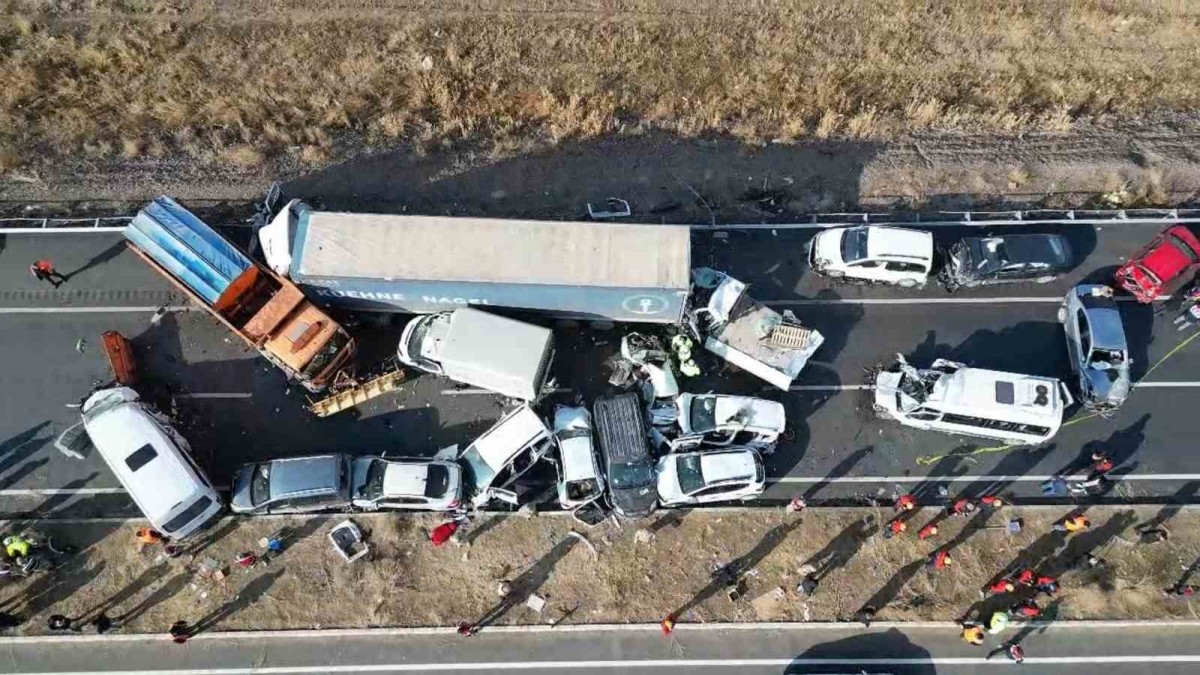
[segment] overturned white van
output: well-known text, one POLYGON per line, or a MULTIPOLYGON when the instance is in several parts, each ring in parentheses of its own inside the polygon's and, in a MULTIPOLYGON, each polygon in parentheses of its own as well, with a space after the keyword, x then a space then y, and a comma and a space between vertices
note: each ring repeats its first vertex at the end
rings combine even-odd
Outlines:
POLYGON ((963 364, 941 359, 935 360, 928 369, 916 369, 898 354, 897 364, 877 374, 875 385, 875 411, 912 427, 1023 444, 1040 444, 1052 438, 1061 426, 1065 410, 1073 401, 1064 383, 1054 378, 1027 375, 967 367, 963 364))

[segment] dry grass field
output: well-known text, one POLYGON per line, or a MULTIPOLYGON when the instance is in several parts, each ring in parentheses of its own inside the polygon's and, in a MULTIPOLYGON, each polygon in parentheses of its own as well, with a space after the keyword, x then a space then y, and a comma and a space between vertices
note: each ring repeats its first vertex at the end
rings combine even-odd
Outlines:
POLYGON ((0 170, 53 158, 89 159, 179 158, 247 168, 281 156, 315 167, 343 149, 406 144, 421 152, 467 144, 504 155, 525 145, 658 129, 682 136, 725 134, 754 143, 819 138, 885 139, 922 129, 994 131, 1068 130, 1077 122, 1185 110, 1200 104, 1200 4, 1183 0, 626 0, 449 0, 442 2, 367 0, 0 0, 0 170))

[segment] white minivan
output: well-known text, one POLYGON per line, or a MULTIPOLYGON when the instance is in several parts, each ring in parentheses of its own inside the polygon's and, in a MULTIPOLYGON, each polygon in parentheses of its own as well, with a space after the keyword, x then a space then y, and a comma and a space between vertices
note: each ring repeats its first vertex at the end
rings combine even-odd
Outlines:
POLYGON ((1023 444, 1040 444, 1052 438, 1061 426, 1065 410, 1074 401, 1064 383, 1054 378, 1010 373, 967 367, 963 364, 941 359, 935 360, 929 369, 916 369, 899 356, 896 365, 879 373, 875 385, 875 410, 882 415, 895 419, 906 426, 1023 444))
POLYGON ((81 405, 82 425, 87 437, 154 528, 174 539, 186 538, 211 524, 222 513, 223 505, 219 495, 203 472, 192 460, 187 442, 162 415, 140 400, 138 394, 127 386, 96 391, 81 405))

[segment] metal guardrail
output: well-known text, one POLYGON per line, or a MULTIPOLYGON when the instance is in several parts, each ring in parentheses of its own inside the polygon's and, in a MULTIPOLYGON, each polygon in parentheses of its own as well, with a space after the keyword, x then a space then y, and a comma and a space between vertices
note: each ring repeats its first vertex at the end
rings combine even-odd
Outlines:
MULTIPOLYGON (((986 211, 873 212, 840 212, 809 214, 787 222, 693 224, 692 229, 731 230, 783 229, 815 229, 853 224, 889 225, 923 227, 958 226, 1026 226, 1075 224, 1092 225, 1115 224, 1150 224, 1165 225, 1175 223, 1200 224, 1200 208, 1174 208, 1170 209, 1049 209, 986 211)), ((0 218, 0 233, 68 233, 117 231, 129 223, 134 216, 110 216, 106 217, 10 217, 0 218)), ((223 226, 250 226, 246 220, 220 224, 223 226)))

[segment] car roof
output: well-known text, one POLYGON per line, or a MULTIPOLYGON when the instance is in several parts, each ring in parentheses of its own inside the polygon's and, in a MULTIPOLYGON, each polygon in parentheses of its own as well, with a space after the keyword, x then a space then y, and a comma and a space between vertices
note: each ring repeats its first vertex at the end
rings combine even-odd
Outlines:
POLYGON ((425 486, 428 478, 430 463, 426 462, 415 463, 380 460, 386 462, 382 486, 382 493, 386 496, 424 496, 425 486))
POLYGON ((1023 416, 1040 421, 1044 418, 1060 415, 1058 383, 1056 379, 975 368, 963 368, 939 378, 930 396, 930 400, 944 404, 937 406, 948 412, 970 411, 974 410, 998 412, 1005 418, 1023 416), (1008 384, 1012 385, 1013 403, 1003 403, 999 401, 998 390, 1008 384), (1034 402, 1037 398, 1039 386, 1046 387, 1046 404, 1038 404, 1034 402))
POLYGON ((310 491, 336 489, 340 486, 341 455, 322 455, 316 456, 272 460, 269 480, 271 497, 310 491))
MULTIPOLYGON (((124 401, 87 420, 84 427, 93 444, 122 483, 126 485, 151 486, 151 489, 130 490, 148 517, 155 518, 167 515, 176 505, 203 490, 202 485, 191 468, 180 455, 183 451, 136 400, 126 396, 124 401), (156 456, 135 471, 126 463, 127 457, 147 444, 154 449, 156 456)), ((87 403, 93 403, 107 397, 123 395, 119 389, 96 393, 87 403)))
POLYGON ((931 232, 899 228, 875 226, 867 226, 868 233, 867 246, 868 258, 891 257, 926 260, 932 259, 933 251, 933 242, 931 232))
POLYGON ((1100 285, 1079 285, 1074 290, 1087 316, 1092 344, 1102 349, 1125 350, 1127 344, 1122 322, 1115 300, 1111 294, 1096 295, 1090 292, 1094 289, 1107 289, 1108 287, 1100 285))
POLYGON ((701 472, 707 484, 711 484, 738 479, 754 479, 756 472, 756 456, 753 451, 745 449, 722 451, 708 451, 700 453, 701 472))
POLYGON ((1165 238, 1156 246, 1144 254, 1139 262, 1162 281, 1166 282, 1195 263, 1200 256, 1200 247, 1196 246, 1197 241, 1187 228, 1177 226, 1168 229, 1164 234, 1165 238), (1193 256, 1180 249, 1172 237, 1192 249, 1193 256))
POLYGON ((539 416, 529 406, 522 406, 511 412, 473 442, 466 450, 474 448, 480 457, 489 467, 498 472, 521 450, 540 437, 548 435, 549 431, 539 416))
POLYGON ((785 423, 785 416, 784 407, 778 402, 752 397, 716 394, 696 395, 694 401, 713 397, 716 401, 714 420, 717 425, 727 424, 733 418, 741 413, 748 411, 749 415, 745 423, 748 428, 763 429, 782 429, 785 423))
POLYGON ((562 462, 563 478, 568 481, 591 479, 596 478, 598 473, 591 438, 579 437, 560 442, 560 449, 562 462))
POLYGON ((1020 234, 985 237, 970 237, 965 239, 971 245, 982 253, 986 246, 994 242, 1002 243, 1005 254, 1005 261, 1012 263, 1025 263, 1034 262, 1055 265, 1065 265, 1070 261, 1071 249, 1068 241, 1064 236, 1053 234, 1020 234))

